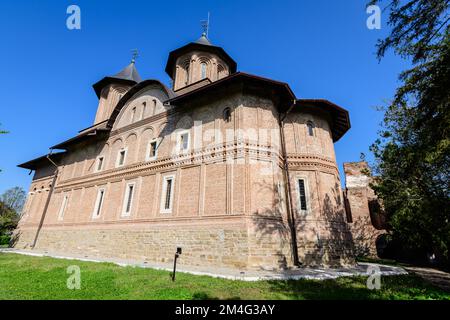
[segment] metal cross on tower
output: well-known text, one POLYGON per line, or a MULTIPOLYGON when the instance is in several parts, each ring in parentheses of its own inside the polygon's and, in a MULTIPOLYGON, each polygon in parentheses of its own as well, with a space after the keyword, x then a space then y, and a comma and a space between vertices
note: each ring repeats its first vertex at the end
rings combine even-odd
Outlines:
POLYGON ((209 34, 210 13, 208 11, 208 13, 207 20, 201 20, 201 24, 203 31, 203 33, 207 38, 209 34))
POLYGON ((131 63, 135 63, 136 59, 137 58, 139 57, 139 53, 137 49, 133 49, 132 51, 131 49, 132 54, 132 58, 131 63))

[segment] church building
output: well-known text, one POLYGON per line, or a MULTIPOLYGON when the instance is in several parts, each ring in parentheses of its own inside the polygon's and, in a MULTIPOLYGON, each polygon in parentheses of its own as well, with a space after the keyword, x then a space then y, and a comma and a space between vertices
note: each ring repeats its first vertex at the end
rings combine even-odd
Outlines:
POLYGON ((225 268, 241 270, 281 270, 298 266, 337 266, 353 264, 352 236, 347 221, 339 171, 336 161, 334 145, 350 128, 349 112, 326 99, 299 99, 286 83, 238 71, 236 62, 223 48, 215 45, 203 34, 199 39, 169 53, 165 70, 172 80, 170 88, 157 79, 140 79, 134 60, 119 73, 105 77, 92 86, 98 98, 98 105, 93 124, 68 140, 52 146, 48 154, 19 165, 34 172, 23 214, 13 240, 16 248, 95 258, 111 258, 144 261, 150 264, 172 263, 177 248, 182 247, 179 265, 225 268))

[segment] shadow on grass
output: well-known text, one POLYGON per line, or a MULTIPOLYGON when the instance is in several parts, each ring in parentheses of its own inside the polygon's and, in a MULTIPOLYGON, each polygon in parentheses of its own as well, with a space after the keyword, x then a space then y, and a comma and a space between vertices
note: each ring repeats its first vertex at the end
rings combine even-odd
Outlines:
POLYGON ((450 295, 426 281, 414 275, 401 275, 399 276, 385 276, 381 278, 381 286, 380 290, 370 290, 367 286, 367 277, 342 277, 337 279, 323 280, 319 281, 313 280, 270 281, 271 291, 280 293, 288 299, 332 300, 372 300, 376 299, 399 300, 432 299, 443 300, 441 299, 450 300, 450 295))
MULTIPOLYGON (((205 292, 197 292, 193 294, 192 299, 193 300, 222 300, 217 297, 212 296, 205 292)), ((234 296, 236 297, 231 297, 224 300, 240 300, 242 299, 238 296, 234 296)))

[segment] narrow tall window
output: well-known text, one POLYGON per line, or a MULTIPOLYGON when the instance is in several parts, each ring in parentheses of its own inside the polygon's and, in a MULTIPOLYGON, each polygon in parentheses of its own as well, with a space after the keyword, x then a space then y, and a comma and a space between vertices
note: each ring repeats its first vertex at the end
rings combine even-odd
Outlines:
POLYGON ((95 205, 93 214, 93 218, 96 218, 100 216, 102 206, 104 197, 105 190, 103 189, 99 189, 98 192, 95 205))
POLYGON ((150 142, 148 148, 147 161, 156 159, 157 155, 157 141, 155 140, 150 142))
POLYGON ((129 185, 128 183, 125 192, 124 203, 123 205, 122 216, 129 216, 131 212, 132 203, 133 199, 134 191, 134 183, 130 183, 129 185))
POLYGON ((161 201, 161 212, 164 213, 171 213, 172 209, 173 194, 174 180, 174 176, 168 176, 164 177, 163 187, 163 191, 161 201))
POLYGON ((189 83, 190 78, 189 73, 190 73, 189 66, 186 66, 185 71, 185 85, 188 85, 189 83))
POLYGON ((102 156, 100 157, 98 157, 97 162, 96 172, 97 171, 101 171, 103 167, 104 159, 104 157, 102 156))
POLYGON ((58 220, 63 220, 68 200, 68 195, 64 195, 64 196, 58 215, 58 220))
POLYGON ((156 114, 157 100, 155 99, 151 100, 153 101, 152 111, 152 115, 155 115, 156 114))
POLYGON ((314 127, 315 127, 313 122, 309 121, 307 123, 308 132, 309 136, 314 136, 314 127))
POLYGON ((223 66, 219 64, 217 67, 217 80, 218 80, 224 77, 225 75, 225 70, 223 66))
POLYGON ((231 120, 231 112, 230 108, 225 108, 223 112, 223 117, 225 122, 230 122, 231 120))
POLYGON ((131 123, 134 123, 136 119, 136 107, 133 107, 131 113, 131 123))
POLYGON ((170 179, 168 180, 166 180, 166 191, 165 202, 164 209, 166 210, 170 209, 171 200, 172 192, 172 180, 170 179))
POLYGON ((205 79, 207 75, 206 76, 207 70, 207 65, 204 61, 202 64, 201 62, 201 79, 205 79))
POLYGON ((181 152, 186 151, 188 150, 189 146, 189 132, 184 132, 179 135, 179 149, 181 152))
POLYGON ((144 119, 146 111, 147 105, 147 103, 145 102, 143 102, 142 107, 141 120, 144 119))
POLYGON ((299 199, 300 210, 305 211, 307 210, 307 201, 305 185, 305 180, 303 179, 298 179, 298 183, 299 199))
POLYGON ((126 150, 124 149, 119 151, 118 157, 116 165, 117 167, 122 166, 123 166, 125 162, 126 150))

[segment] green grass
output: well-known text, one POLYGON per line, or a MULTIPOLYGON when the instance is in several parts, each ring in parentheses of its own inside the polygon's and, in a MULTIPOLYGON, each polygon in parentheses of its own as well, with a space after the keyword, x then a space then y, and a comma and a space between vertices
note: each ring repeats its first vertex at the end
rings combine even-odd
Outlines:
POLYGON ((169 272, 142 268, 122 267, 108 263, 98 263, 40 257, 36 257, 7 253, 0 253, 0 299, 450 299, 450 295, 415 276, 411 275, 382 277, 381 290, 367 290, 365 277, 340 278, 336 280, 315 281, 309 280, 285 281, 264 281, 252 282, 236 281, 178 273, 176 282, 171 281, 169 272), (67 290, 66 282, 69 276, 66 268, 71 265, 78 265, 81 270, 81 290, 67 290))

